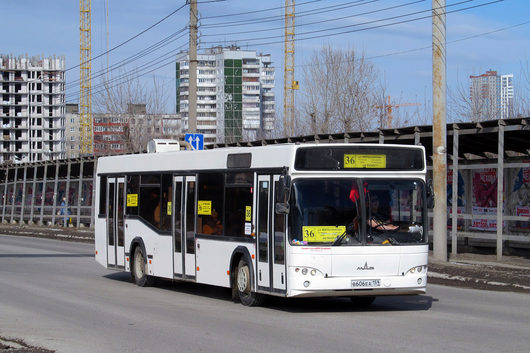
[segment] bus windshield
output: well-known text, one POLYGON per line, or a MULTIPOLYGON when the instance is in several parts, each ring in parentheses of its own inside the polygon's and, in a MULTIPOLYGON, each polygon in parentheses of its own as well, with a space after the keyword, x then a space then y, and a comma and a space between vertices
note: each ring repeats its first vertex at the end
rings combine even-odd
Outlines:
POLYGON ((318 246, 361 245, 400 245, 425 244, 427 239, 425 224, 426 211, 424 207, 424 182, 419 180, 375 179, 356 179, 298 179, 293 182, 290 204, 289 231, 289 241, 291 245, 318 246))

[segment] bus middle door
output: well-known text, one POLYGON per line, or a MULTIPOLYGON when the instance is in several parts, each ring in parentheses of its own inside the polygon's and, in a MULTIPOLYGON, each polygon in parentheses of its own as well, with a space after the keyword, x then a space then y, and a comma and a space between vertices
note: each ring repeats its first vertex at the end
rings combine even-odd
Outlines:
POLYGON ((107 260, 108 266, 113 267, 124 268, 125 264, 124 231, 124 216, 125 198, 124 177, 119 177, 117 178, 108 178, 107 183, 107 256, 107 260))

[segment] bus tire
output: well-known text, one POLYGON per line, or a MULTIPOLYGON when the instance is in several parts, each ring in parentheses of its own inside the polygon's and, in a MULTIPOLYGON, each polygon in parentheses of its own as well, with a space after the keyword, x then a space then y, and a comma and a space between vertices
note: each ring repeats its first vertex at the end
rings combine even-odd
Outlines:
POLYGON ((374 301, 376 297, 374 296, 352 296, 350 298, 354 306, 361 308, 367 307, 371 305, 374 301))
POLYGON ((136 284, 141 287, 146 287, 154 285, 154 277, 147 275, 146 270, 146 257, 143 250, 141 246, 138 246, 135 248, 133 260, 132 275, 136 284))
POLYGON ((237 269, 236 276, 234 283, 234 288, 237 292, 241 303, 246 306, 258 306, 262 304, 264 299, 263 295, 252 291, 252 286, 251 273, 249 265, 245 259, 241 258, 238 265, 237 269))

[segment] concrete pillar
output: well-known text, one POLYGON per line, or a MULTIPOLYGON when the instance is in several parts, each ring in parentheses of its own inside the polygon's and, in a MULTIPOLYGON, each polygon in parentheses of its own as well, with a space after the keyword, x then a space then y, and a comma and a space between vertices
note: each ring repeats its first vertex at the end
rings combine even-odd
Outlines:
POLYGON ((21 223, 24 221, 23 220, 25 209, 26 192, 27 188, 27 165, 25 165, 23 169, 24 170, 23 175, 22 192, 21 209, 20 214, 19 223, 21 223))
POLYGON ((76 223, 77 227, 80 227, 81 206, 82 200, 82 193, 83 179, 84 165, 84 161, 83 158, 80 162, 79 174, 78 187, 78 194, 76 218, 76 223))
POLYGON ((459 148, 459 128, 457 124, 453 124, 453 141, 452 164, 453 175, 452 178, 452 220, 451 239, 452 245, 451 254, 456 257, 457 254, 457 235, 458 213, 458 168, 459 164, 458 160, 459 148))
POLYGON ((45 162, 44 166, 43 183, 42 197, 41 201, 40 210, 40 216, 39 221, 40 225, 43 225, 44 207, 46 195, 47 176, 48 162, 45 162))
POLYGON ((504 131, 505 121, 500 120, 498 124, 498 155, 497 178, 497 230, 496 253, 498 261, 502 260, 503 246, 503 198, 504 192, 503 188, 504 184, 504 131))

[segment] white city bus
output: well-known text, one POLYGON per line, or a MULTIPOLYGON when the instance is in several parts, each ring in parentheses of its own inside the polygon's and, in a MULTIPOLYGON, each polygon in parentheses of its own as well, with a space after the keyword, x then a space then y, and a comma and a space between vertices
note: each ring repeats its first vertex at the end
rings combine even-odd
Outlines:
POLYGON ((285 144, 259 147, 222 148, 202 151, 181 151, 105 157, 99 158, 97 167, 95 241, 96 261, 108 268, 129 271, 138 286, 151 285, 156 277, 196 282, 231 288, 233 299, 249 306, 260 304, 265 296, 304 297, 345 296, 360 304, 370 304, 376 296, 419 294, 426 291, 428 251, 427 203, 431 198, 427 193, 425 150, 419 146, 364 144, 285 144))

